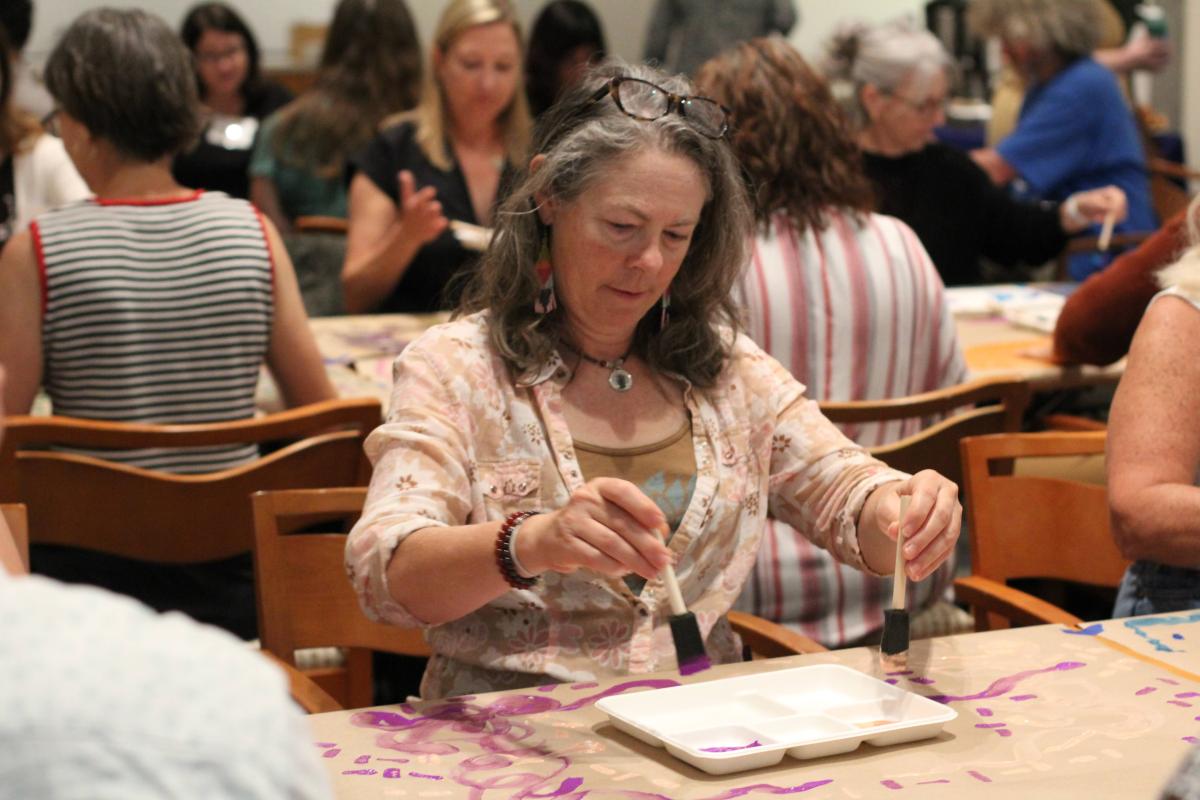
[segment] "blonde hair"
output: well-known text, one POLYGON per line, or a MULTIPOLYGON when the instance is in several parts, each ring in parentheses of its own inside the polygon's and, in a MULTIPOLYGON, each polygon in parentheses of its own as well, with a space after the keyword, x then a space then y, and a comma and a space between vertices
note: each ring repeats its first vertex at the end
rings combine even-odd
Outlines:
POLYGON ((1087 56, 1098 46, 1103 21, 1101 0, 974 0, 969 7, 968 16, 969 25, 976 34, 983 37, 997 36, 1006 39, 1025 42, 1035 49, 1043 51, 1055 50, 1068 58, 1087 56))
POLYGON ((1174 288, 1200 303, 1200 217, 1200 194, 1189 205, 1186 216, 1189 246, 1175 262, 1156 273, 1156 280, 1162 288, 1174 288))
MULTIPOLYGON (((451 0, 441 15, 430 50, 431 56, 430 68, 425 71, 421 98, 415 109, 401 118, 414 120, 416 128, 415 139, 430 162, 444 171, 451 169, 453 163, 446 147, 448 112, 443 88, 438 80, 432 60, 435 51, 444 54, 458 37, 470 28, 497 23, 505 23, 511 26, 517 39, 519 53, 523 50, 521 31, 513 9, 507 0, 451 0)), ((527 154, 532 125, 522 76, 524 71, 518 64, 516 85, 512 100, 497 120, 503 135, 507 161, 514 165, 522 162, 527 154)), ((384 124, 397 121, 395 117, 384 124)))

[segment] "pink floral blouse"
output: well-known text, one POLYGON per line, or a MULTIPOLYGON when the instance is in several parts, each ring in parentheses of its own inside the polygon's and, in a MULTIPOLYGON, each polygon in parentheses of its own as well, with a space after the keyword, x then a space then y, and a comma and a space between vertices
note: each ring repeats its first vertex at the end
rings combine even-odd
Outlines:
MULTIPOLYGON (((516 382, 486 337, 487 314, 477 314, 431 328, 396 360, 394 389, 387 421, 367 439, 366 449, 375 467, 363 515, 351 533, 346 548, 347 571, 369 617, 403 627, 423 626, 390 593, 385 569, 398 545, 411 533, 432 526, 455 526, 502 519, 514 510, 558 509, 583 482, 560 398, 570 371, 557 357, 526 381, 516 382)), ((719 663, 740 660, 740 643, 724 618, 754 565, 768 509, 849 565, 866 570, 857 542, 856 519, 869 493, 881 484, 906 477, 874 459, 826 420, 790 373, 741 335, 718 385, 704 391, 685 384, 685 399, 692 421, 697 471, 694 495, 669 546, 678 558, 676 570, 687 605, 698 617, 710 658, 719 663)), ((586 681, 676 668, 667 620, 670 610, 662 578, 653 579, 635 596, 624 581, 583 570, 569 575, 548 572, 532 590, 513 590, 463 618, 426 629, 433 655, 421 686, 425 698, 530 686, 553 681, 586 681)))

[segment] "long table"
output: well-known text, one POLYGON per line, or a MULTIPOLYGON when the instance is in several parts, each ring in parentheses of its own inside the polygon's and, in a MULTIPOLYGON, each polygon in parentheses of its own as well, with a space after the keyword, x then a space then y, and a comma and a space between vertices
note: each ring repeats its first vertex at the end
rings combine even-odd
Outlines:
POLYGON ((882 673, 876 648, 863 648, 722 666, 687 678, 674 674, 636 675, 623 680, 566 684, 463 698, 315 715, 308 720, 339 798, 416 797, 491 798, 685 798, 727 800, 745 796, 799 794, 813 798, 977 798, 1154 798, 1200 732, 1200 612, 1196 613, 1099 622, 1079 628, 1043 626, 913 641, 906 673, 882 673), (776 766, 716 778, 616 729, 594 704, 599 697, 825 662, 845 665, 949 705, 959 713, 936 738, 883 748, 864 744, 849 754, 809 760, 786 758, 776 766))

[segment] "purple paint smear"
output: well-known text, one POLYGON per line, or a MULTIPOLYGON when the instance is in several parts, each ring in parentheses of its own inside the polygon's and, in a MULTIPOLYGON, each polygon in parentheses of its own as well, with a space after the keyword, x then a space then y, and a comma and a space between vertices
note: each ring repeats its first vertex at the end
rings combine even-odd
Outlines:
POLYGON ((934 683, 934 680, 926 677, 913 677, 909 679, 911 683, 922 685, 930 685, 934 683))
POLYGON ((370 755, 361 755, 354 760, 354 764, 367 764, 370 760, 370 755))
POLYGON ((1188 708, 1192 707, 1192 704, 1183 701, 1177 700, 1168 700, 1167 703, 1176 705, 1182 707, 1188 708))
POLYGON ((898 684, 899 680, 896 678, 889 678, 885 680, 885 683, 892 685, 894 685, 898 684))
POLYGON ((684 663, 679 664, 679 671, 681 676, 689 676, 707 670, 711 668, 711 662, 707 656, 700 656, 689 660, 684 663))
POLYGON ((976 694, 959 696, 947 695, 928 696, 930 700, 943 703, 972 700, 988 699, 1001 696, 1013 690, 1017 684, 1028 678, 1039 674, 1066 671, 1083 667, 1087 665, 1079 662, 1064 661, 1050 667, 1020 672, 1013 675, 1000 678, 993 682, 984 690, 976 694))
POLYGON ((1200 697, 1200 692, 1190 691, 1185 692, 1180 692, 1175 694, 1175 698, 1193 698, 1200 697))
POLYGON ((341 750, 337 748, 335 748, 326 751, 322 754, 324 758, 333 758, 340 754, 341 750))
POLYGON ((1023 694, 1021 695, 1015 695, 1009 698, 1012 701, 1016 702, 1020 702, 1038 698, 1036 694, 1023 694))
POLYGON ((1182 740, 1191 744, 1195 744, 1200 743, 1200 739, 1196 737, 1192 736, 1182 737, 1182 740))
POLYGON ((967 774, 976 779, 982 782, 991 782, 991 779, 979 772, 974 770, 969 770, 967 774))
POLYGON ((1012 731, 1006 728, 1004 729, 997 729, 996 733, 1002 737, 1008 737, 1012 735, 1012 731))
POLYGON ((881 781, 881 785, 887 788, 894 790, 898 790, 903 788, 901 784, 893 780, 888 779, 888 780, 881 781))
POLYGON ((558 686, 558 684, 551 684, 537 687, 537 691, 542 692, 551 692, 555 690, 558 686))
POLYGON ((1143 696, 1154 692, 1158 690, 1154 687, 1145 687, 1135 692, 1135 696, 1143 696))
POLYGON ((316 742, 318 743, 314 743, 316 747, 321 748, 332 748, 336 746, 336 743, 316 742))
POLYGON ((978 714, 983 717, 992 717, 994 712, 990 709, 985 707, 981 707, 976 709, 978 714))
POLYGON ((720 753, 737 751, 760 747, 762 746, 761 742, 755 740, 746 745, 732 746, 700 748, 701 752, 709 752, 720 753))
POLYGON ((914 670, 901 670, 897 671, 888 671, 884 673, 887 675, 901 675, 901 676, 914 674, 914 670))
POLYGON ((1075 635, 1096 636, 1103 632, 1103 625, 1100 623, 1095 623, 1080 629, 1062 629, 1063 633, 1075 635))
POLYGON ((599 684, 595 682, 584 682, 573 684, 570 688, 573 690, 582 690, 596 688, 599 684))
POLYGON ((382 777, 386 779, 395 779, 403 777, 403 770, 399 768, 387 768, 382 772, 382 777))
POLYGON ((439 781, 444 779, 444 777, 439 775, 428 774, 411 771, 407 774, 411 777, 439 781))
POLYGON ((1167 678, 1160 678, 1155 679, 1163 683, 1176 686, 1179 685, 1179 682, 1173 679, 1167 678))
POLYGON ((979 723, 975 724, 975 727, 981 729, 990 729, 1006 727, 1006 723, 1000 722, 995 723, 979 723))
POLYGON ((342 771, 341 775, 359 775, 370 776, 378 774, 377 770, 368 768, 367 769, 347 770, 342 771))

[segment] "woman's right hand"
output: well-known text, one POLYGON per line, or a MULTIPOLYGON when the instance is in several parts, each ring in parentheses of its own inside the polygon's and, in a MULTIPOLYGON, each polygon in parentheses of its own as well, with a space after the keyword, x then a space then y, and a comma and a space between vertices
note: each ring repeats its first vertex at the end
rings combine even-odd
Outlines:
POLYGON ((436 199, 436 189, 432 186, 426 186, 419 190, 415 189, 415 179, 410 171, 402 170, 398 176, 400 195, 400 221, 406 233, 422 245, 426 244, 437 238, 448 225, 448 219, 444 216, 441 203, 436 199))
POLYGON ((571 494, 567 505, 553 512, 534 516, 523 523, 519 532, 517 559, 524 568, 536 574, 546 571, 572 573, 581 567, 603 574, 619 578, 633 571, 649 581, 673 560, 663 540, 668 530, 665 517, 659 508, 634 483, 614 478, 595 478, 571 494))

